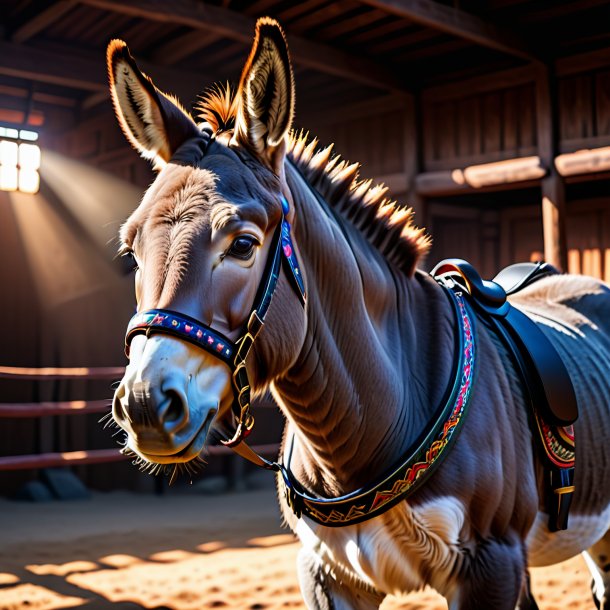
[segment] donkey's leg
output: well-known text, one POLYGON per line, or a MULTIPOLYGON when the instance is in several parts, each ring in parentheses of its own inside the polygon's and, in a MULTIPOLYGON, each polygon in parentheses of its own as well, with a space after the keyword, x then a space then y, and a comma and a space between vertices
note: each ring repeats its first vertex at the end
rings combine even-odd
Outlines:
POLYGON ((455 599, 449 600, 450 610, 515 610, 522 590, 525 571, 525 555, 521 541, 515 540, 494 540, 486 540, 478 546, 476 553, 465 565, 461 574, 462 582, 455 599))
POLYGON ((593 578, 591 587, 595 604, 601 610, 610 610, 610 530, 583 555, 591 573, 593 578))
POLYGON ((320 559, 313 551, 304 548, 299 551, 297 562, 299 583, 304 600, 308 610, 377 610, 384 599, 385 595, 350 586, 341 586, 325 569, 320 559))

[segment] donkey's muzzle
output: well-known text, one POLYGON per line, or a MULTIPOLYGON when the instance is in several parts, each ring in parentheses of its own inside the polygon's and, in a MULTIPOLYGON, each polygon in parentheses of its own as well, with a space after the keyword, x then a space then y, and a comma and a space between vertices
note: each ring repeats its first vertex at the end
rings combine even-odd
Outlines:
POLYGON ((155 449, 154 453, 161 452, 165 453, 176 449, 176 441, 180 444, 178 438, 183 430, 189 426, 189 411, 186 397, 183 390, 176 384, 166 384, 159 386, 149 382, 139 381, 133 383, 129 389, 123 382, 114 395, 113 414, 116 422, 124 429, 135 437, 139 443, 156 445, 148 450, 155 449))

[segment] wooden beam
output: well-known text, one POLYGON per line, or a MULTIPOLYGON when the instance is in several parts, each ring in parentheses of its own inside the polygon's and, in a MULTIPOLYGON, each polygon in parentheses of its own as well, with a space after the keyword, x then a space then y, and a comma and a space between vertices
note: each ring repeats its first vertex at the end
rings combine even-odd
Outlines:
POLYGON ((536 73, 533 67, 529 65, 469 78, 465 80, 430 87, 424 90, 422 94, 424 102, 440 100, 459 99, 498 90, 511 88, 534 82, 536 78, 536 73))
POLYGON ((589 150, 582 150, 570 153, 559 155, 555 160, 555 166, 558 172, 562 177, 592 173, 605 172, 610 170, 610 146, 606 147, 589 150))
POLYGON ((556 97, 554 93, 553 78, 548 67, 540 65, 536 67, 537 74, 536 83, 536 101, 537 143, 539 155, 543 164, 550 168, 549 175, 543 179, 541 184, 544 249, 545 260, 563 271, 568 270, 566 225, 567 209, 565 195, 565 185, 554 164, 554 160, 558 146, 556 97))
POLYGON ((119 379, 125 374, 125 367, 44 367, 40 368, 0 366, 0 378, 18 380, 37 380, 42 381, 64 379, 119 379))
POLYGON ((417 175, 415 182, 416 190, 421 196, 432 197, 455 195, 466 193, 487 192, 507 189, 522 188, 540 185, 542 179, 547 173, 547 169, 541 165, 540 157, 534 156, 466 167, 468 168, 433 172, 424 172, 417 175))
POLYGON ((213 32, 205 32, 198 29, 179 36, 159 46, 153 53, 150 58, 152 62, 158 64, 166 66, 175 64, 191 55, 197 51, 211 44, 221 38, 213 32))
POLYGON ((104 66, 104 59, 100 56, 100 62, 96 63, 80 57, 75 53, 50 52, 23 45, 0 41, 0 74, 82 90, 97 91, 108 87, 104 66))
POLYGON ((75 108, 78 104, 78 100, 72 96, 51 94, 37 90, 32 91, 28 88, 23 87, 6 85, 0 84, 0 96, 5 96, 22 99, 31 99, 32 102, 37 102, 44 104, 52 105, 69 108, 75 108))
POLYGON ((20 43, 25 42, 49 26, 56 22, 64 15, 75 7, 74 3, 67 0, 60 0, 49 5, 49 6, 38 13, 32 18, 15 29, 10 37, 13 42, 20 43))
POLYGON ((29 418, 42 417, 54 415, 63 415, 105 413, 109 412, 111 407, 111 401, 107 399, 101 400, 86 401, 82 400, 74 401, 45 402, 23 403, 0 403, 0 418, 29 418))
POLYGON ((603 68, 610 66, 610 55, 607 46, 601 49, 557 59, 555 62, 555 73, 558 77, 562 77, 603 68))
POLYGON ((336 104, 326 105, 313 104, 307 103, 307 97, 299 95, 299 91, 297 86, 298 105, 297 110, 298 124, 308 129, 317 129, 324 126, 351 121, 357 119, 395 112, 403 109, 406 102, 406 96, 402 94, 392 94, 380 96, 338 107, 336 104))
POLYGON ((475 15, 453 8, 432 0, 360 0, 365 4, 411 21, 461 38, 482 46, 530 61, 538 60, 525 42, 515 35, 496 26, 475 15))
POLYGON ((537 156, 531 156, 522 158, 512 159, 491 163, 469 166, 463 170, 463 174, 465 182, 474 188, 536 180, 542 178, 547 174, 547 170, 541 163, 541 159, 537 156))
MULTIPOLYGON (((131 0, 127 3, 120 0, 74 0, 79 3, 105 10, 142 19, 187 26, 195 29, 213 32, 218 35, 250 45, 253 39, 255 19, 240 13, 194 0, 174 0, 170 3, 160 0, 131 0)), ((359 56, 349 54, 322 43, 318 43, 296 36, 292 36, 288 31, 288 39, 291 56, 295 62, 338 77, 358 82, 365 85, 392 91, 407 91, 408 88, 403 78, 383 65, 359 56)))
MULTIPOLYGON (((99 61, 79 56, 78 49, 69 48, 52 50, 42 49, 0 41, 0 74, 63 86, 108 96, 108 83, 104 55, 100 53, 99 61)), ((177 95, 185 102, 191 101, 204 86, 217 80, 210 75, 178 69, 153 65, 138 58, 138 65, 143 71, 151 76, 159 88, 177 95)))

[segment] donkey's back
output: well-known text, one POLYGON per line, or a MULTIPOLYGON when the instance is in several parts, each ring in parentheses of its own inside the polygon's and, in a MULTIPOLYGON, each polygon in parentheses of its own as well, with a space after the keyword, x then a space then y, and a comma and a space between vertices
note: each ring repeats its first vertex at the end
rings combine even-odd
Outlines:
MULTIPOLYGON (((528 540, 530 565, 547 565, 566 559, 591 546, 606 534, 610 526, 610 414, 610 289, 600 281, 585 276, 559 275, 543 279, 511 298, 511 302, 531 316, 540 326, 557 349, 571 376, 579 406, 579 417, 574 426, 576 449, 575 476, 575 489, 568 530, 550 534, 545 526, 545 515, 539 514, 528 540)), ((602 551, 591 554, 597 559, 596 555, 608 555, 602 551)), ((607 568, 607 560, 597 562, 607 568)), ((599 544, 605 547, 608 543, 603 541, 599 544)))

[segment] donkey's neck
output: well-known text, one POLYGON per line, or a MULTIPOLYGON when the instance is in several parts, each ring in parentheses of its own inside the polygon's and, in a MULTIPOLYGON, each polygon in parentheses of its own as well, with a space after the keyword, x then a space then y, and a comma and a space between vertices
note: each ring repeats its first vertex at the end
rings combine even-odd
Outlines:
POLYGON ((314 491, 330 495, 350 491, 371 481, 397 462, 422 431, 441 400, 449 381, 453 351, 453 323, 450 305, 440 289, 422 273, 411 279, 392 269, 358 231, 323 207, 300 178, 294 176, 290 183, 297 214, 297 240, 308 282, 307 335, 299 357, 287 375, 275 383, 274 392, 296 434, 294 462, 297 477, 314 491))

